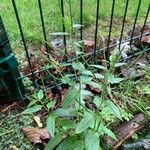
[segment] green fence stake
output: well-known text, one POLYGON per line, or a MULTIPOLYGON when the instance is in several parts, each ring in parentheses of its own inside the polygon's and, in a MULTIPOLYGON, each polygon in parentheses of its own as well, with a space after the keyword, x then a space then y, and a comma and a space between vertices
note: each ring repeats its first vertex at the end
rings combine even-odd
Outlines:
POLYGON ((5 30, 5 29, 1 16, 0 17, 0 102, 2 102, 10 100, 14 100, 23 99, 24 92, 24 88, 23 84, 21 80, 18 81, 17 78, 20 77, 20 74, 18 70, 18 63, 15 57, 15 56, 12 51, 10 44, 9 39, 5 30))

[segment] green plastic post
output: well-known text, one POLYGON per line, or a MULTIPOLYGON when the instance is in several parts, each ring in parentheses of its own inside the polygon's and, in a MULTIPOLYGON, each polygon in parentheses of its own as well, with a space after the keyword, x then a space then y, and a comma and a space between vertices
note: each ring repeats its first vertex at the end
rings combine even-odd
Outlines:
POLYGON ((18 70, 18 63, 15 57, 15 56, 12 51, 10 44, 9 39, 5 30, 5 29, 1 16, 0 17, 0 103, 1 101, 12 100, 17 100, 23 98, 24 92, 24 88, 23 84, 21 80, 18 81, 17 78, 20 77, 20 74, 18 70))

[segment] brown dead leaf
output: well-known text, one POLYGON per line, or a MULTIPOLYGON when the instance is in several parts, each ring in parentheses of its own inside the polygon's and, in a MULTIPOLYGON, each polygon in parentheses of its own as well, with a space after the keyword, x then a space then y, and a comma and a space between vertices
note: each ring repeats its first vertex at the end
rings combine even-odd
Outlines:
POLYGON ((94 47, 94 41, 88 40, 84 40, 84 42, 85 48, 84 48, 86 52, 92 52, 92 51, 94 47))
POLYGON ((42 125, 41 120, 39 116, 34 116, 33 118, 36 123, 37 123, 38 127, 41 127, 39 128, 43 127, 43 123, 42 125))
POLYGON ((150 36, 143 36, 141 40, 142 43, 147 46, 150 47, 150 36))
POLYGON ((44 144, 44 140, 50 139, 50 135, 47 128, 37 129, 39 128, 24 128, 22 129, 24 133, 30 141, 34 143, 34 144, 39 143, 40 143, 44 144))
POLYGON ((13 150, 20 150, 14 145, 12 146, 13 150))

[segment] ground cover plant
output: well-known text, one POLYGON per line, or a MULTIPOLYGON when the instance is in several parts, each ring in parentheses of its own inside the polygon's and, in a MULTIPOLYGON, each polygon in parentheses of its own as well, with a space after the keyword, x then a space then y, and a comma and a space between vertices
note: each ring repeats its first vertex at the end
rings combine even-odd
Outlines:
MULTIPOLYGON (((150 76, 149 55, 149 42, 144 40, 141 44, 138 38, 131 47, 138 51, 138 55, 129 60, 125 59, 129 57, 131 46, 129 51, 125 51, 129 44, 128 42, 120 46, 124 47, 119 51, 117 46, 109 50, 109 58, 107 61, 101 51, 97 56, 97 61, 93 60, 93 55, 85 55, 93 51, 94 47, 93 36, 94 32, 92 23, 95 21, 95 12, 96 0, 87 1, 85 5, 84 19, 84 40, 79 41, 78 30, 81 24, 76 24, 79 20, 79 10, 75 9, 77 4, 79 5, 79 1, 71 1, 72 9, 68 0, 65 3, 66 16, 64 20, 67 29, 67 46, 68 54, 64 54, 64 47, 53 44, 58 39, 62 40, 62 36, 66 33, 60 32, 55 32, 61 30, 62 23, 61 16, 59 18, 60 8, 53 10, 59 1, 42 1, 44 9, 45 18, 50 18, 45 20, 47 32, 49 40, 48 44, 52 49, 51 54, 47 53, 43 43, 41 32, 41 25, 39 20, 38 6, 36 1, 17 1, 23 25, 26 38, 30 51, 33 71, 38 71, 45 68, 45 72, 40 72, 35 75, 38 88, 33 87, 30 76, 23 79, 24 84, 26 88, 26 92, 27 100, 23 102, 13 102, 1 108, 0 137, 1 144, 0 149, 11 149, 15 150, 19 149, 42 149, 49 150, 53 149, 60 150, 82 150, 119 149, 122 145, 122 149, 139 148, 149 149, 149 132, 150 127, 149 123, 150 107, 150 93, 149 80, 150 76), (70 58, 80 58, 70 61, 63 61, 70 58), (56 37, 51 39, 51 33, 56 37), (120 128, 120 124, 125 126, 120 128), (32 16, 32 20, 28 19, 32 16), (29 17, 26 17, 28 13, 29 17)), ((20 38, 14 17, 13 11, 9 0, 1 1, 1 14, 4 18, 14 48, 19 61, 21 62, 20 70, 23 75, 30 73, 30 69, 26 64, 26 60, 23 55, 19 51, 21 46, 20 42, 20 38), (10 25, 9 20, 13 20, 10 25)), ((110 17, 110 12, 109 1, 101 1, 100 23, 103 22, 100 26, 100 32, 98 35, 105 46, 107 42, 107 35, 109 27, 107 21, 110 17)), ((120 35, 120 28, 118 22, 122 20, 122 8, 125 4, 118 0, 116 3, 115 19, 113 23, 114 27, 112 31, 112 40, 118 41, 118 35, 120 35)), ((130 1, 128 16, 126 25, 125 36, 131 37, 130 29, 136 10, 138 1, 130 1)), ((141 11, 138 21, 139 25, 143 24, 143 16, 145 16, 147 6, 150 3, 146 0, 141 4, 141 11)), ((137 27, 134 34, 141 33, 142 26, 137 27)), ((146 26, 144 30, 149 31, 149 26, 146 26)), ((101 43, 100 48, 104 46, 101 43)))

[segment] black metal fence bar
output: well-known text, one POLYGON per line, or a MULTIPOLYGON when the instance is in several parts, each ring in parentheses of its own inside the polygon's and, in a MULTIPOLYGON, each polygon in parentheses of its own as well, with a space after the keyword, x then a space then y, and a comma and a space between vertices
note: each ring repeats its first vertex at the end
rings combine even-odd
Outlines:
MULTIPOLYGON (((64 20, 65 19, 64 8, 64 1, 62 0, 60 2, 60 6, 62 18, 62 24, 63 32, 65 33, 66 31, 64 20)), ((64 33, 63 37, 65 49, 65 54, 67 55, 66 41, 66 36, 64 33)))
POLYGON ((94 46, 94 56, 93 59, 94 57, 94 62, 98 61, 97 60, 96 55, 97 41, 98 25, 99 15, 99 8, 100 0, 97 0, 97 4, 96 15, 96 23, 95 32, 94 43, 95 41, 94 46))
POLYGON ((109 61, 109 54, 108 54, 110 42, 111 34, 112 30, 113 18, 114 14, 115 0, 113 0, 112 6, 111 15, 110 23, 109 32, 108 38, 107 41, 108 39, 107 44, 107 50, 105 52, 106 60, 109 61))
POLYGON ((82 42, 83 38, 83 0, 80 0, 80 26, 81 24, 80 31, 80 39, 82 42))
POLYGON ((130 44, 131 48, 132 48, 131 44, 132 46, 132 38, 133 38, 136 25, 137 21, 140 8, 141 4, 141 1, 143 0, 139 0, 138 6, 135 18, 132 31, 131 35, 131 39, 130 44))
POLYGON ((32 76, 32 80, 34 84, 35 88, 36 87, 36 83, 34 73, 33 72, 31 63, 29 54, 28 50, 24 36, 24 35, 21 24, 20 19, 18 13, 18 11, 16 5, 15 0, 12 0, 12 2, 13 6, 17 21, 20 33, 24 47, 25 53, 26 51, 26 55, 29 65, 29 67, 31 71, 32 76))
POLYGON ((150 4, 149 4, 145 18, 142 30, 140 38, 140 42, 141 41, 143 34, 146 24, 149 14, 150 10, 150 4))
POLYGON ((69 0, 69 9, 70 23, 70 32, 71 36, 70 34, 71 38, 73 38, 73 29, 74 31, 73 24, 73 18, 72 9, 71 0, 69 0))
MULTIPOLYGON (((47 37, 45 27, 44 19, 43 15, 43 11, 42 7, 41 0, 38 0, 38 2, 40 14, 41 21, 43 33, 44 40, 47 53, 49 53, 49 50, 47 42, 47 37)), ((47 55, 48 57, 50 56, 48 55, 47 55)))
POLYGON ((121 40, 122 42, 123 35, 125 24, 126 17, 129 3, 129 0, 127 0, 126 3, 124 15, 123 20, 121 31, 119 43, 119 51, 121 51, 121 40))

